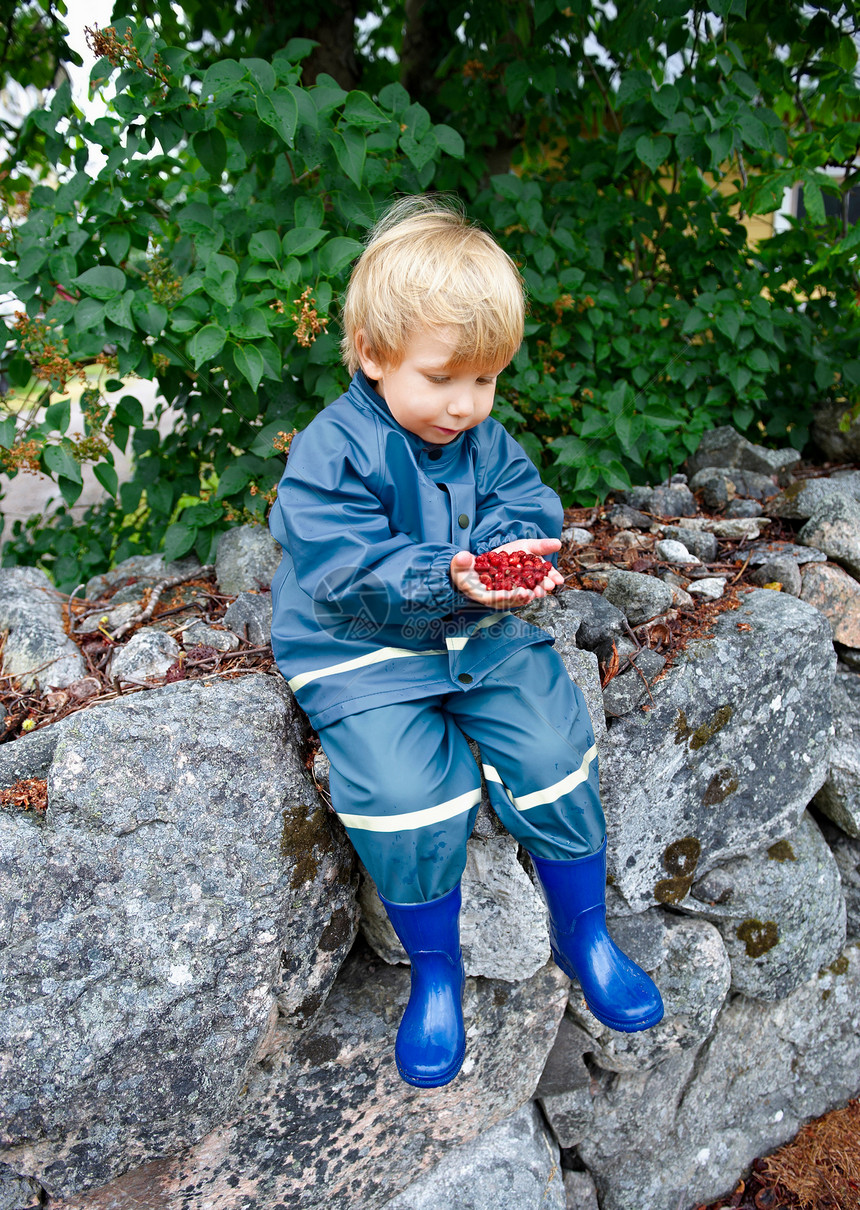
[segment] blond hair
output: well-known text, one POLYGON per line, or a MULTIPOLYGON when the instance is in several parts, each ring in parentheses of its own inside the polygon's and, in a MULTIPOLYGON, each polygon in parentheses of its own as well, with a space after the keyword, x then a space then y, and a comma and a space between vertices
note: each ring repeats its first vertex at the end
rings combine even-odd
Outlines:
POLYGON ((490 235, 468 220, 460 202, 450 197, 433 195, 403 197, 390 206, 370 232, 367 245, 352 272, 344 300, 342 354, 351 374, 359 368, 355 336, 360 330, 377 361, 396 368, 402 361, 412 336, 427 329, 444 328, 453 332, 455 347, 451 365, 466 362, 495 367, 507 364, 522 342, 525 310, 523 281, 515 264, 490 235))

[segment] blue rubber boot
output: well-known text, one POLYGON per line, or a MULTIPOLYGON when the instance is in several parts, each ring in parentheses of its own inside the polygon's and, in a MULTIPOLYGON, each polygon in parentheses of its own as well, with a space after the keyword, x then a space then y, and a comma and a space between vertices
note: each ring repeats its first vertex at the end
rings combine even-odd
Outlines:
POLYGON ((397 1034, 395 1056, 399 1074, 409 1084, 425 1088, 440 1087, 452 1081, 461 1068, 465 1055, 465 1032, 462 1011, 464 973, 459 934, 460 884, 442 897, 425 904, 397 904, 380 897, 392 924, 411 961, 411 994, 397 1034))
POLYGON ((572 860, 549 860, 530 854, 550 916, 550 939, 553 956, 558 966, 570 977, 579 980, 588 1008, 599 1021, 617 1031, 634 1032, 652 1027, 662 1019, 664 1010, 660 992, 647 974, 618 948, 607 932, 605 904, 606 868, 606 840, 595 854, 572 860))

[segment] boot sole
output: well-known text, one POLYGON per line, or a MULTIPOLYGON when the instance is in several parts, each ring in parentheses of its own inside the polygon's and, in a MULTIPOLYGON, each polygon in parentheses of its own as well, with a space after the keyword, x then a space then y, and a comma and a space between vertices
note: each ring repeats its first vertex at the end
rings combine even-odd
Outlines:
MULTIPOLYGON (((657 1007, 646 1016, 634 1021, 627 1020, 623 1021, 614 1020, 604 1013, 596 1011, 583 992, 583 997, 589 1010, 596 1019, 608 1027, 618 1032, 627 1033, 639 1032, 651 1028, 660 1022, 665 1014, 662 1006, 657 1007)), ((578 975, 569 964, 563 961, 560 955, 553 950, 553 958, 556 964, 570 978, 578 981, 578 975)))
POLYGON ((398 1061, 397 1069, 401 1078, 410 1085, 421 1088, 431 1088, 444 1086, 452 1081, 460 1071, 465 1058, 465 1046, 455 1061, 443 1072, 435 1076, 416 1076, 404 1070, 398 1061))

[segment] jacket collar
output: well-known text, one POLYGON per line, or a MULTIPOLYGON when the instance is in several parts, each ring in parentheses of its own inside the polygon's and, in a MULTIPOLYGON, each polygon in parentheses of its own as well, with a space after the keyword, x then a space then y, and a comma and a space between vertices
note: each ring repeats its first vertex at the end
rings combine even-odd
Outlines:
POLYGON ((401 434, 417 457, 422 451, 441 450, 443 455, 435 460, 437 466, 454 459, 460 452, 464 444, 465 432, 461 434, 451 442, 438 444, 425 441, 401 426, 394 418, 385 400, 378 394, 362 371, 358 370, 350 382, 347 395, 354 403, 368 408, 383 419, 393 431, 401 434))

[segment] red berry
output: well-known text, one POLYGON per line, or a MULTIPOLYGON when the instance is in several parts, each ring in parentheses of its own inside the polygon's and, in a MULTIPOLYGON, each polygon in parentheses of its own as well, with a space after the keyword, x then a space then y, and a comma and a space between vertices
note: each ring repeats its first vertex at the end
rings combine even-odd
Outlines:
POLYGON ((495 568, 503 566, 506 562, 506 557, 503 552, 493 551, 488 553, 487 558, 490 565, 495 568))
POLYGON ((483 554, 476 556, 474 566, 477 571, 485 571, 489 569, 491 565, 486 554, 483 554))
POLYGON ((492 577, 488 574, 484 573, 479 576, 479 579, 481 583, 488 587, 492 585, 492 577))

